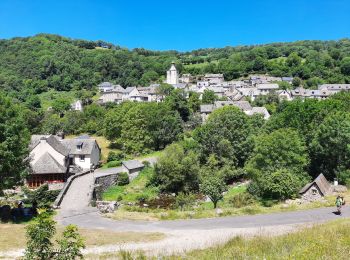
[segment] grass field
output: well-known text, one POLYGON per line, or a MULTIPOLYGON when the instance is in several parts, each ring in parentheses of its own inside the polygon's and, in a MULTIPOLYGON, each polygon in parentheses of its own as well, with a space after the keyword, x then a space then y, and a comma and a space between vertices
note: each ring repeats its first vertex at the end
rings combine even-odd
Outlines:
MULTIPOLYGON (((114 232, 106 230, 84 229, 79 229, 79 233, 81 234, 85 241, 86 246, 95 246, 110 245, 129 242, 142 242, 159 240, 164 238, 164 235, 160 233, 147 233, 125 232, 114 232)), ((18 249, 25 248, 26 243, 25 232, 25 225, 21 224, 0 224, 0 251, 9 251, 18 249)), ((57 227, 57 233, 59 234, 63 232, 63 227, 57 227)))
MULTIPOLYGON (((241 237, 237 237, 233 239, 225 245, 207 249, 194 251, 186 255, 185 259, 274 259, 305 259, 310 260, 315 259, 349 259, 350 253, 350 220, 340 220, 320 225, 294 233, 277 237, 256 237, 252 239, 245 239, 241 237)), ((181 257, 175 256, 167 259, 181 259, 181 257)))

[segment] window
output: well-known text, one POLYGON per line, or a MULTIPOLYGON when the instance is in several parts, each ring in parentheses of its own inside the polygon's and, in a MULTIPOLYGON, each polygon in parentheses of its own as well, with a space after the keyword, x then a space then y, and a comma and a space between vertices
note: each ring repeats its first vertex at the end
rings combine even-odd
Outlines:
POLYGON ((317 189, 313 188, 312 191, 312 195, 317 195, 317 189))
POLYGON ((85 160, 85 155, 80 155, 79 158, 81 162, 84 162, 85 160))

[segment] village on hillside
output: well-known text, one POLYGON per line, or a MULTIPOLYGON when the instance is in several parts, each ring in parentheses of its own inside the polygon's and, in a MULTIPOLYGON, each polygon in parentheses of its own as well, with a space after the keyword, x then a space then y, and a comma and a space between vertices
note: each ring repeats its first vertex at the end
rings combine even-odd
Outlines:
MULTIPOLYGON (((190 74, 184 74, 180 76, 176 68, 175 63, 172 63, 166 75, 165 83, 183 91, 185 96, 188 97, 190 92, 199 93, 200 100, 205 91, 211 91, 220 99, 213 104, 203 104, 200 108, 200 113, 204 122, 208 115, 215 109, 228 105, 232 105, 238 107, 248 115, 261 114, 266 120, 271 116, 265 107, 252 107, 249 101, 254 101, 257 97, 271 94, 275 94, 281 100, 290 101, 296 99, 312 99, 323 100, 336 93, 343 91, 350 91, 350 84, 325 84, 319 85, 317 90, 310 89, 306 89, 302 87, 297 87, 291 90, 287 89, 280 89, 278 82, 286 82, 292 86, 293 77, 276 77, 265 75, 251 75, 246 79, 229 81, 225 81, 223 74, 207 74, 195 77, 190 74)), ((109 82, 103 82, 97 86, 101 94, 98 103, 104 105, 110 103, 120 103, 124 101, 151 102, 161 102, 166 97, 158 92, 159 84, 152 84, 146 87, 130 87, 124 88, 119 85, 115 85, 109 82)))

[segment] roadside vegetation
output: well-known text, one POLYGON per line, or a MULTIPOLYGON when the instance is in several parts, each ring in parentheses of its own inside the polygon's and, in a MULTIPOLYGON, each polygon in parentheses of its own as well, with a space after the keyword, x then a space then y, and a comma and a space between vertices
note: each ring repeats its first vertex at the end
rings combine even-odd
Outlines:
MULTIPOLYGON (((113 213, 106 214, 107 217, 118 220, 124 219, 135 220, 168 220, 205 218, 246 215, 262 214, 291 211, 334 206, 335 196, 328 196, 322 201, 301 204, 297 201, 292 201, 287 202, 271 199, 254 197, 246 189, 250 186, 248 182, 239 182, 228 186, 226 191, 217 206, 220 210, 215 210, 212 203, 204 195, 189 193, 184 193, 168 195, 159 193, 159 188, 149 185, 154 169, 150 167, 146 167, 136 178, 126 185, 117 185, 110 188, 103 194, 103 200, 116 201, 122 205, 113 213)), ((350 192, 342 193, 346 201, 350 201, 350 192)))
MULTIPOLYGON (((249 239, 241 237, 237 237, 233 239, 225 245, 207 249, 194 251, 187 254, 185 259, 348 259, 350 248, 350 220, 339 220, 324 224, 314 226, 295 233, 274 237, 256 237, 249 239)), ((180 255, 164 259, 183 259, 180 255)))

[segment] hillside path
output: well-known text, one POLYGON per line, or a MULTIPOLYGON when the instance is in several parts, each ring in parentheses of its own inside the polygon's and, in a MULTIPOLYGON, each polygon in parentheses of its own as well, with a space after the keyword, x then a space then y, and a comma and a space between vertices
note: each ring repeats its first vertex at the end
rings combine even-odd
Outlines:
MULTIPOLYGON (((115 167, 113 168, 101 169, 97 169, 93 172, 79 177, 73 180, 72 184, 67 191, 60 205, 59 216, 61 218, 78 215, 84 214, 90 212, 96 212, 96 208, 93 208, 89 206, 94 186, 94 179, 97 177, 105 176, 117 173, 123 172, 123 167, 115 167)), ((150 157, 143 160, 145 161, 149 161, 152 166, 157 160, 157 157, 150 157)))

